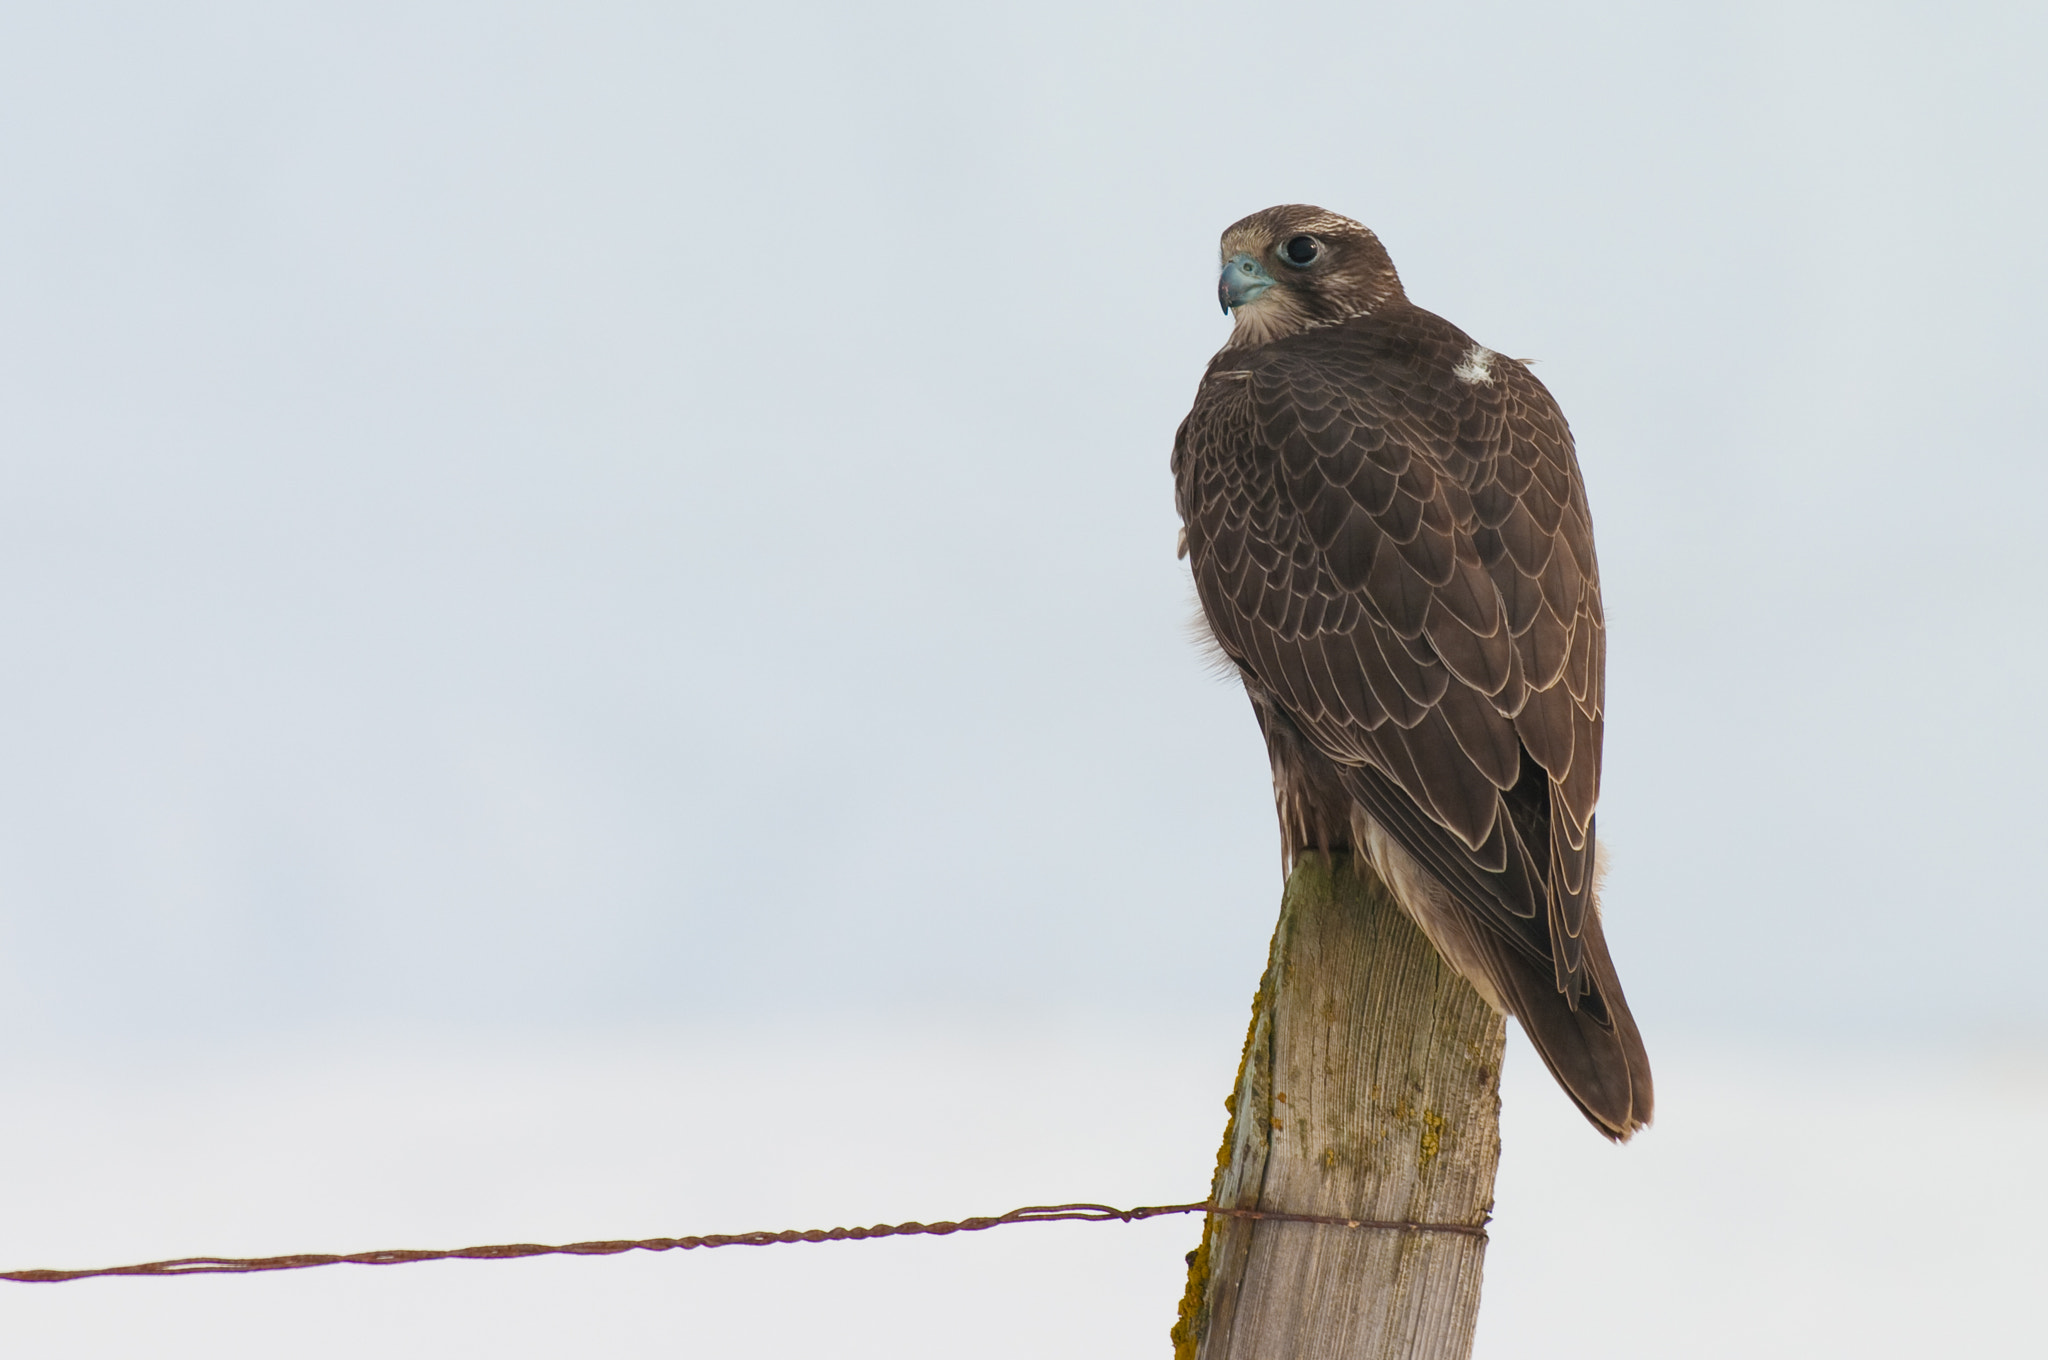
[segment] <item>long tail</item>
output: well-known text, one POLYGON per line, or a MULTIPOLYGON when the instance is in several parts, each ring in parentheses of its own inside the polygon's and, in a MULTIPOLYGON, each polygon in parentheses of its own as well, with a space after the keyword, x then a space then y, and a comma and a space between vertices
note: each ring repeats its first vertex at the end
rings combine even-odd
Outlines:
POLYGON ((1598 1131, 1619 1142, 1650 1121, 1653 1110, 1653 1086, 1646 1050, 1625 999, 1604 936, 1596 901, 1587 913, 1581 935, 1582 967, 1590 986, 1574 1006, 1559 988, 1544 921, 1483 914, 1448 888, 1361 808, 1352 825, 1354 842, 1361 845, 1403 909, 1416 920, 1447 961, 1499 1009, 1517 1018, 1556 1080, 1598 1131))
POLYGON ((1539 964, 1483 929, 1473 933, 1485 939, 1487 969, 1507 1010, 1516 1016, 1551 1073, 1592 1125, 1608 1138, 1621 1142, 1651 1120, 1654 1103, 1653 1084, 1647 1053, 1624 996, 1596 912, 1589 915, 1583 938, 1594 990, 1573 1008, 1558 990, 1550 963, 1539 964))

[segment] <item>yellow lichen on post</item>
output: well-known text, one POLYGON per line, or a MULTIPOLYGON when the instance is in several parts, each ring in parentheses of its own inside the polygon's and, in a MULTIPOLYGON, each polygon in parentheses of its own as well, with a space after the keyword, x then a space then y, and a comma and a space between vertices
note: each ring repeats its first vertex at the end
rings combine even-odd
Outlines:
MULTIPOLYGON (((1374 876, 1343 857, 1304 856, 1290 876, 1234 1090, 1211 1201, 1232 1207, 1366 1220, 1479 1224, 1489 1211, 1498 1152, 1498 1078, 1505 1034, 1502 1018, 1447 966, 1374 876)), ((1241 1360, 1285 1355, 1293 1360, 1460 1360, 1470 1354, 1485 1241, 1480 1237, 1211 1217, 1195 1252, 1173 1337, 1176 1360, 1241 1360)))
MULTIPOLYGON (((1193 1360, 1207 1321, 1206 1295, 1210 1269, 1211 1246, 1220 1219, 1206 1218, 1200 1244, 1188 1256, 1189 1275, 1176 1322, 1171 1331, 1175 1360, 1193 1360)), ((1209 1202, 1215 1203, 1231 1161, 1239 1101, 1238 1094, 1260 1030, 1260 1019, 1265 1010, 1266 985, 1264 977, 1255 995, 1240 1064, 1232 1089, 1223 1101, 1228 1117, 1215 1163, 1209 1202)), ((1272 969, 1270 949, 1267 977, 1272 969)), ((1279 937, 1276 930, 1275 947, 1279 937)))

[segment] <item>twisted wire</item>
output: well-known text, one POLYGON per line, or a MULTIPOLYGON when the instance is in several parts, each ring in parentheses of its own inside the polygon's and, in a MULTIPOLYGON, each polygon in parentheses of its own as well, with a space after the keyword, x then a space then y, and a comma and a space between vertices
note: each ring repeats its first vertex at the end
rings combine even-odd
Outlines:
POLYGON ((705 1248, 853 1241, 908 1235, 947 1235, 1031 1222, 1135 1222, 1162 1216, 1198 1213, 1249 1220, 1308 1223, 1351 1229, 1459 1234, 1486 1240, 1485 1225, 1376 1220, 1220 1206, 1202 1202, 1123 1209, 1095 1203, 1025 1206, 999 1216, 822 1229, 766 1231, 648 1239, 590 1241, 556 1245, 521 1243, 488 1245, 446 1250, 389 1249, 346 1254, 311 1253, 253 1258, 198 1256, 112 1267, 70 1270, 34 1269, 0 1273, 0 1280, 28 1283, 56 1283, 96 1277, 175 1276, 228 1273, 257 1273, 338 1265, 394 1265, 441 1260, 499 1260, 550 1255, 605 1256, 634 1251, 659 1252, 705 1248))

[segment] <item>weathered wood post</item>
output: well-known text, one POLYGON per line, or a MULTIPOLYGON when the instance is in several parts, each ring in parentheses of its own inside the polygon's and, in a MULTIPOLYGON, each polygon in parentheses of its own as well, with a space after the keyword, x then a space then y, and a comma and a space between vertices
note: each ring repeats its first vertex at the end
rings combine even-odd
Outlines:
MULTIPOLYGON (((1499 1149, 1499 1077, 1504 1045, 1504 1021, 1440 957, 1366 865, 1309 853, 1290 874, 1247 1041, 1211 1197, 1218 1206, 1373 1220, 1480 1225, 1490 1210, 1499 1149)), ((1478 1308, 1485 1241, 1482 1236, 1211 1216, 1194 1255, 1174 1339, 1176 1360, 1462 1360, 1470 1354, 1478 1308)))

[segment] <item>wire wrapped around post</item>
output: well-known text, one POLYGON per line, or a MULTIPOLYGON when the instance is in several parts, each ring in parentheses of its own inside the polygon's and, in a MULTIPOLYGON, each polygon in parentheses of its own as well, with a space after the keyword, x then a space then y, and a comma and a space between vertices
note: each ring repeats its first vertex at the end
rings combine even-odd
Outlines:
POLYGON ((1460 1360, 1470 1355, 1478 1308, 1485 1233, 1351 1234, 1326 1226, 1334 1219, 1484 1224, 1490 1214, 1499 1147, 1499 1075, 1505 1040, 1503 1019, 1441 957, 1374 875, 1345 856, 1309 853, 1297 862, 1289 879, 1249 1032, 1211 1199, 1226 1209, 1267 1211, 1264 1221, 1242 1213, 1214 1214, 1189 1262, 1189 1276, 1174 1339, 1176 1360, 1241 1360, 1282 1355, 1298 1360, 1460 1360))
POLYGON ((662 1252, 728 1247, 855 1241, 907 1235, 947 1235, 1031 1222, 1134 1222, 1164 1216, 1200 1213, 1252 1219, 1287 1219, 1357 1230, 1485 1235, 1483 1225, 1347 1219, 1329 1216, 1281 1214, 1202 1203, 1126 1208, 1090 1203, 1022 1207, 998 1216, 924 1222, 625 1240, 600 1240, 559 1245, 499 1244, 445 1250, 389 1249, 347 1254, 300 1254, 253 1258, 198 1256, 112 1267, 67 1270, 34 1269, 0 1273, 0 1280, 24 1283, 58 1283, 90 1278, 258 1273, 339 1265, 393 1265, 445 1260, 506 1260, 548 1255, 603 1256, 635 1251, 662 1252))

